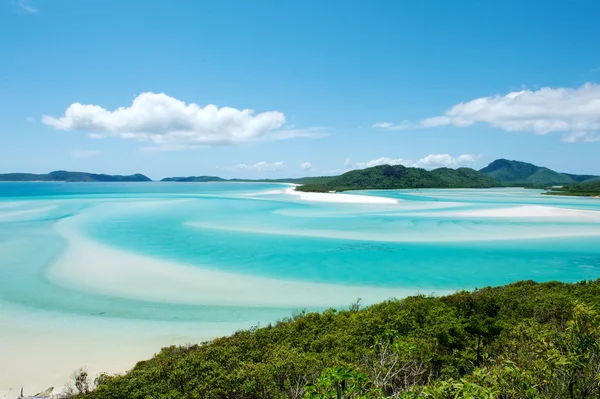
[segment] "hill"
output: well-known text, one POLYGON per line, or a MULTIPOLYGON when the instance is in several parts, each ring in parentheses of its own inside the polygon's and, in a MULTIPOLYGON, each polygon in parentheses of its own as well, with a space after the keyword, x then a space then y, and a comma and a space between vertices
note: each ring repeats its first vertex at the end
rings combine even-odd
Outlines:
POLYGON ((465 168, 452 169, 448 168, 440 168, 430 171, 419 168, 406 167, 401 165, 383 165, 364 169, 350 171, 343 174, 295 188, 300 191, 310 191, 321 192, 371 189, 399 189, 422 188, 484 188, 497 187, 503 185, 496 180, 473 169, 465 168))
POLYGON ((215 176, 190 176, 188 177, 173 177, 165 178, 160 181, 164 182, 221 182, 226 181, 228 180, 215 176))
POLYGON ((336 176, 316 176, 314 177, 288 178, 272 179, 262 179, 258 180, 246 179, 231 179, 228 181, 235 182, 254 182, 277 183, 282 183, 305 184, 320 184, 330 180, 336 176))
POLYGON ((260 399, 264 398, 355 399, 478 398, 535 399, 598 397, 598 359, 600 355, 600 280, 571 284, 553 282, 541 284, 529 281, 440 297, 415 296, 400 300, 391 300, 362 309, 356 304, 347 310, 330 309, 320 313, 302 313, 266 326, 242 331, 204 344, 165 348, 150 360, 142 361, 124 375, 99 377, 96 389, 87 393, 87 373, 75 380, 86 393, 78 397, 91 399, 202 398, 260 399))
POLYGON ((571 184, 560 187, 553 188, 552 190, 545 193, 545 194, 556 195, 583 196, 591 196, 595 197, 600 196, 600 180, 587 181, 587 182, 571 184))
POLYGON ((54 171, 47 174, 14 173, 4 174, 0 174, 0 181, 20 182, 43 181, 79 182, 147 182, 152 180, 146 176, 141 174, 127 175, 126 176, 118 175, 97 174, 82 172, 76 172, 64 171, 54 171))
POLYGON ((591 175, 578 175, 562 173, 557 172, 545 167, 541 167, 533 164, 524 162, 504 159, 499 159, 494 161, 479 171, 501 182, 507 184, 537 186, 545 187, 547 186, 568 184, 587 181, 600 178, 600 177, 591 175))

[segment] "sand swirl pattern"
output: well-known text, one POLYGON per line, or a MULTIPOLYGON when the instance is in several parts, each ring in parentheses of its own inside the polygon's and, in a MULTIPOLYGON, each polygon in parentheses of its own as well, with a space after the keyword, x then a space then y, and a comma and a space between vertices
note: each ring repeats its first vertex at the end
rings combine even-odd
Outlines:
POLYGON ((359 297, 366 303, 418 293, 442 293, 525 279, 575 281, 600 277, 600 201, 592 198, 567 198, 543 196, 539 191, 519 189, 391 191, 342 194, 297 194, 290 185, 226 183, 57 184, 53 183, 1 183, 0 190, 0 325, 4 334, 0 349, 11 360, 11 368, 0 379, 0 388, 23 373, 37 373, 51 379, 53 374, 20 353, 40 353, 60 360, 55 368, 56 377, 68 375, 74 368, 87 364, 104 371, 118 371, 131 367, 133 361, 149 356, 163 345, 198 341, 290 315, 297 310, 347 306, 359 297), (35 351, 24 349, 43 336, 35 351), (117 363, 109 348, 121 348, 117 363))

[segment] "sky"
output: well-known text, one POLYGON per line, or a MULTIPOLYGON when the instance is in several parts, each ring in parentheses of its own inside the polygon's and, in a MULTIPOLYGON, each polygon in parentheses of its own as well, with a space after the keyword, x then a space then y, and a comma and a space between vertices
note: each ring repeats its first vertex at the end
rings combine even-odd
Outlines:
POLYGON ((246 178, 324 175, 386 163, 428 168, 466 166, 480 169, 498 157, 526 161, 564 172, 600 174, 600 23, 600 3, 596 0, 514 0, 492 1, 406 0, 374 1, 342 0, 238 1, 162 0, 146 1, 0 0, 0 173, 17 172, 44 173, 58 169, 117 174, 143 173, 154 179, 170 176, 211 175, 246 178))

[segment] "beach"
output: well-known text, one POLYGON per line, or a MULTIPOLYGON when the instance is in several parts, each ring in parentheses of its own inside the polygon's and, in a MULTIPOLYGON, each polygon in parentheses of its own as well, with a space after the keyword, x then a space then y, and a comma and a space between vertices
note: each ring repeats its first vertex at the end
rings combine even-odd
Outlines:
POLYGON ((22 386, 26 394, 33 394, 51 386, 62 387, 74 371, 84 366, 93 377, 100 373, 121 373, 169 345, 197 343, 257 325, 264 326, 298 312, 348 307, 359 299, 363 306, 389 299, 418 294, 440 295, 484 285, 502 284, 521 279, 576 281, 600 277, 600 251, 593 244, 600 232, 600 209, 596 201, 568 198, 541 198, 526 190, 435 190, 345 193, 306 193, 282 184, 210 184, 109 186, 105 195, 92 185, 63 184, 65 195, 0 200, 0 354, 0 397, 15 398, 22 386))

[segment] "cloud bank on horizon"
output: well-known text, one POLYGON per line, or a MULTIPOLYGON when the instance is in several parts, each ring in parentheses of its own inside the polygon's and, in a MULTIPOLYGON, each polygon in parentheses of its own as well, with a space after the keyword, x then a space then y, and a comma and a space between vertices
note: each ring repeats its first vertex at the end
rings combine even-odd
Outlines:
POLYGON ((473 163, 483 157, 481 155, 469 154, 464 154, 454 157, 449 154, 430 154, 416 161, 400 158, 395 159, 387 157, 383 157, 365 162, 359 162, 354 165, 359 168, 365 168, 388 164, 391 165, 403 165, 409 167, 417 167, 426 169, 440 167, 455 167, 466 166, 473 163))
POLYGON ((182 101, 162 93, 145 92, 137 96, 130 107, 123 107, 110 111, 97 105, 74 103, 69 106, 62 117, 43 116, 42 122, 58 130, 84 132, 91 138, 99 139, 112 136, 124 139, 150 142, 158 147, 168 149, 181 149, 208 146, 234 145, 256 141, 282 140, 298 137, 322 137, 323 133, 316 129, 293 129, 284 127, 286 120, 285 115, 278 111, 270 111, 257 114, 252 110, 227 107, 220 108, 211 104, 202 107, 194 103, 187 104, 182 101))
POLYGON ((406 121, 400 123, 382 122, 375 123, 372 127, 390 130, 411 130, 444 126, 467 127, 477 123, 486 123, 494 127, 513 132, 529 132, 540 135, 557 132, 565 133, 562 140, 569 143, 578 142, 591 142, 600 141, 600 84, 587 83, 578 88, 542 88, 536 91, 526 90, 500 95, 483 97, 454 105, 442 115, 424 119, 417 123, 413 123, 406 121))

